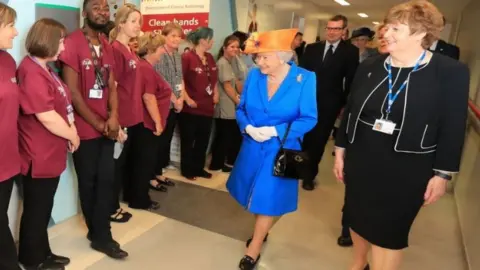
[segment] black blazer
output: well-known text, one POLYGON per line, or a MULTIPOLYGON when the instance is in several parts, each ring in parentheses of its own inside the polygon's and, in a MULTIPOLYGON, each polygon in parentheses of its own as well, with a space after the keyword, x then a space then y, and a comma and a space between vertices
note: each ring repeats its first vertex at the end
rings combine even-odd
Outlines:
MULTIPOLYGON (((469 93, 469 71, 467 66, 460 62, 439 54, 434 54, 429 63, 411 74, 405 92, 405 104, 402 124, 394 147, 394 151, 410 154, 424 154, 436 152, 435 157, 434 169, 457 173, 459 169, 464 139, 468 110, 467 106, 469 93)), ((336 146, 346 148, 348 154, 348 145, 355 143, 356 130, 363 107, 370 96, 380 85, 388 83, 387 78, 386 60, 388 56, 382 55, 365 60, 360 66, 353 82, 351 95, 345 109, 341 125, 336 137, 336 146)))
POLYGON ((324 41, 308 44, 301 59, 300 66, 308 70, 316 73, 317 85, 317 101, 333 102, 340 101, 343 106, 350 91, 350 86, 352 82, 359 63, 359 52, 357 47, 344 41, 341 41, 335 51, 332 59, 328 65, 323 64, 323 57, 324 55, 326 42, 324 41), (344 78, 345 80, 345 89, 344 86, 344 78))
POLYGON ((443 40, 438 40, 438 42, 436 48, 434 52, 442 54, 450 57, 454 59, 459 60, 460 55, 460 51, 458 47, 452 44, 450 44, 446 42, 443 40))

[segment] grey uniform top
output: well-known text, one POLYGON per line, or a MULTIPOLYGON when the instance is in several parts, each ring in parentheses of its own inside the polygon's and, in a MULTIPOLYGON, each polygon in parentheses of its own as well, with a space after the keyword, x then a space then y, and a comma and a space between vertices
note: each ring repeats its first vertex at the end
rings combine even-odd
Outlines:
POLYGON ((233 100, 229 97, 225 91, 223 83, 230 82, 231 86, 235 89, 237 94, 239 93, 239 89, 236 89, 236 80, 244 81, 246 76, 246 66, 244 65, 242 60, 238 57, 234 58, 229 62, 226 58, 222 57, 217 61, 218 77, 218 81, 219 103, 216 105, 214 117, 224 119, 235 119, 236 109, 236 105, 233 100))
MULTIPOLYGON (((159 62, 155 66, 155 70, 168 82, 171 87, 174 94, 178 99, 180 92, 176 87, 181 84, 183 80, 182 67, 182 62, 180 54, 178 52, 174 52, 172 56, 167 53, 162 55, 159 62)), ((169 108, 173 108, 173 103, 171 103, 169 108)))

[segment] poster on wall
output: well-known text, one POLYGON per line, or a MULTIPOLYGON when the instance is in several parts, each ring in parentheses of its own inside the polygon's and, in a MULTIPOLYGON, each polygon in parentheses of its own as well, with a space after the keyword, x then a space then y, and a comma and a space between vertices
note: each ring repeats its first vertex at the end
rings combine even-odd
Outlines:
POLYGON ((143 22, 142 31, 159 31, 166 25, 171 22, 175 22, 182 26, 185 34, 199 27, 208 26, 209 13, 210 9, 210 0, 165 0, 161 1, 155 0, 141 0, 140 8, 143 15, 143 22))

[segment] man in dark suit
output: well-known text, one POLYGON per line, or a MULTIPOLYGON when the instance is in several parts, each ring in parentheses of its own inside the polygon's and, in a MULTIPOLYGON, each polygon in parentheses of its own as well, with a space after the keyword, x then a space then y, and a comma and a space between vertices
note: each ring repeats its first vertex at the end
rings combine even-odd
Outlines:
POLYGON ((326 29, 326 40, 308 45, 300 62, 300 66, 316 73, 317 83, 317 91, 318 123, 310 132, 305 135, 303 146, 304 151, 308 153, 310 157, 311 166, 308 179, 303 179, 303 189, 312 191, 315 187, 314 179, 318 173, 318 165, 321 160, 324 151, 337 117, 341 109, 345 104, 354 75, 359 62, 359 52, 357 48, 346 41, 342 40, 348 25, 348 21, 346 17, 342 15, 336 15, 328 21, 326 29))
MULTIPOLYGON (((460 51, 458 47, 452 44, 450 44, 443 40, 439 39, 432 44, 430 48, 430 51, 448 56, 454 59, 459 60, 460 55, 460 51)), ((444 25, 445 27, 446 22, 446 18, 443 18, 444 25)))

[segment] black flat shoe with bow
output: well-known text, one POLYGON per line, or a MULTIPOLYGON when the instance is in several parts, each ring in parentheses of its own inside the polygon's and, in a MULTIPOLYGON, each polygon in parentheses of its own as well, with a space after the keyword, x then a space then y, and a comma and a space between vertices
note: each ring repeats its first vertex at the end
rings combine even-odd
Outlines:
POLYGON ((257 259, 258 260, 255 260, 251 257, 247 255, 245 255, 241 260, 239 264, 239 269, 242 270, 254 270, 261 256, 259 255, 257 259))

